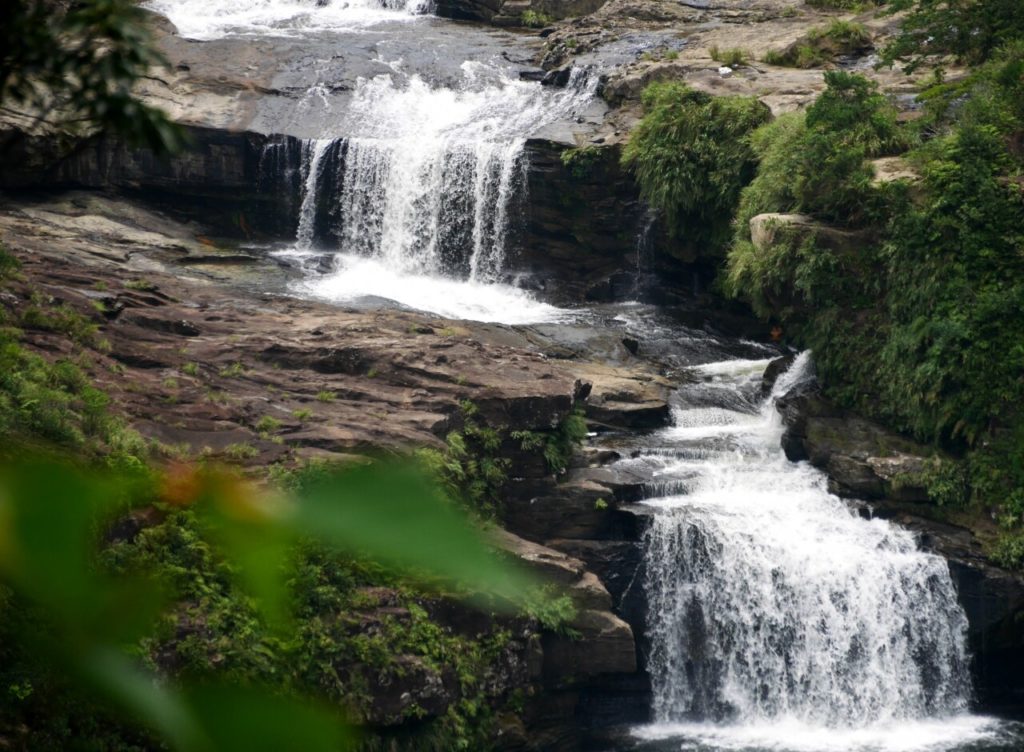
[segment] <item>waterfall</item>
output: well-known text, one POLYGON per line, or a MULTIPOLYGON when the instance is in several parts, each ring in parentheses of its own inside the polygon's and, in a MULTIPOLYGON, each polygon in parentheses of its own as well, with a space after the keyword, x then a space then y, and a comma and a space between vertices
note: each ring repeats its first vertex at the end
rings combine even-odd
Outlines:
POLYGON ((569 117, 592 96, 595 81, 579 70, 564 90, 553 90, 517 78, 502 67, 469 61, 462 66, 463 79, 458 86, 435 86, 413 74, 402 85, 390 74, 360 80, 345 114, 347 134, 337 139, 315 139, 304 143, 303 182, 297 246, 307 249, 316 240, 346 256, 374 259, 391 272, 402 274, 439 275, 484 283, 497 281, 503 269, 516 203, 522 199, 526 181, 524 152, 527 136, 546 124, 569 117), (315 237, 317 225, 326 227, 327 236, 315 237), (332 143, 343 143, 345 147, 329 151, 332 143))
POLYGON ((809 356, 805 352, 780 380, 770 398, 757 405, 756 388, 764 363, 736 362, 700 367, 704 379, 682 389, 673 427, 664 433, 661 451, 636 460, 657 468, 657 480, 673 494, 646 501, 654 513, 643 540, 650 649, 648 666, 653 686, 655 718, 660 723, 707 721, 749 724, 783 721, 840 729, 951 716, 966 711, 970 695, 965 621, 944 559, 919 550, 912 534, 884 520, 864 520, 828 491, 826 478, 808 465, 789 463, 779 448, 782 426, 774 407, 775 398, 808 374, 809 356))
POLYGON ((298 249, 305 251, 312 247, 315 229, 317 193, 316 188, 322 171, 324 158, 331 144, 330 139, 316 139, 303 142, 302 165, 302 198, 299 210, 299 216, 296 234, 296 245, 298 249))
POLYGON ((639 301, 645 291, 647 283, 646 277, 650 274, 650 266, 653 253, 653 243, 652 232, 658 216, 657 212, 648 206, 641 217, 634 242, 635 246, 635 269, 633 297, 639 301))

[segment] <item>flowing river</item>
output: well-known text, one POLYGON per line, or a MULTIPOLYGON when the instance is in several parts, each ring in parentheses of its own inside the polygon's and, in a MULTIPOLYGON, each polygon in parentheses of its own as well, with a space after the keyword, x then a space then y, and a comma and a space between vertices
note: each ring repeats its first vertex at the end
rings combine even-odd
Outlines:
POLYGON ((780 752, 956 752, 1021 749, 1022 737, 1013 725, 973 714, 965 619, 944 559, 920 550, 912 534, 886 521, 864 519, 827 491, 825 476, 805 464, 789 463, 780 449, 781 426, 774 399, 811 373, 810 355, 803 353, 766 398, 759 386, 771 352, 755 345, 721 346, 706 336, 659 322, 653 308, 623 303, 600 312, 558 309, 506 278, 508 249, 525 188, 524 144, 529 136, 557 122, 573 122, 592 103, 597 71, 578 70, 561 90, 520 79, 507 51, 515 43, 471 26, 456 29, 472 38, 473 57, 455 61, 443 48, 424 57, 424 40, 452 35, 454 25, 431 17, 425 0, 328 0, 152 0, 148 6, 168 16, 184 36, 199 40, 268 35, 373 39, 377 72, 360 78, 342 100, 316 66, 306 94, 293 115, 319 124, 317 133, 294 148, 285 141, 268 146, 263 168, 269 185, 297 184, 297 236, 272 252, 301 271, 290 292, 346 305, 409 307, 448 317, 536 326, 553 338, 605 326, 628 327, 693 377, 676 390, 672 428, 628 438, 619 467, 649 477, 643 506, 649 518, 643 545, 653 723, 624 731, 608 750, 774 750, 780 752), (741 349, 752 359, 729 356, 741 349))

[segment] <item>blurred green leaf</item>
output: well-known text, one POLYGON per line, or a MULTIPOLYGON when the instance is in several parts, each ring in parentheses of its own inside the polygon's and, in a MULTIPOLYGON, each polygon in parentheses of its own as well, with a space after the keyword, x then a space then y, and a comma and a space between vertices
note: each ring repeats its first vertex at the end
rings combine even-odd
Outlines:
POLYGON ((202 725, 209 744, 204 750, 251 752, 338 752, 349 747, 352 735, 339 721, 336 712, 312 704, 274 695, 269 690, 234 686, 203 686, 187 690, 187 699, 194 716, 202 725))
POLYGON ((0 568, 36 600, 64 616, 77 619, 92 610, 96 596, 91 558, 95 548, 96 521, 102 512, 111 508, 118 495, 116 484, 76 473, 67 467, 50 463, 27 463, 9 468, 0 475, 0 516, 8 528, 0 539, 0 568))
POLYGON ((452 503, 424 476, 410 467, 396 464, 376 464, 343 470, 313 483, 301 493, 292 522, 300 535, 315 537, 337 547, 362 553, 368 557, 415 574, 436 576, 463 586, 520 602, 533 583, 526 574, 498 556, 483 540, 480 533, 452 503))
MULTIPOLYGON (((180 686, 142 670, 123 648, 148 634, 155 620, 166 608, 169 594, 141 575, 114 579, 99 569, 96 556, 118 513, 129 511, 128 501, 139 494, 130 481, 114 474, 100 477, 68 465, 39 461, 0 468, 0 580, 45 611, 49 626, 38 634, 21 634, 18 641, 145 727, 181 752, 288 750, 311 752, 344 749, 351 739, 337 712, 265 689, 239 686, 180 686)), ((295 544, 312 539, 390 567, 400 568, 423 581, 433 578, 519 603, 532 591, 532 581, 507 563, 485 543, 475 525, 422 474, 414 469, 411 464, 383 463, 324 473, 305 486, 296 499, 283 498, 232 476, 183 466, 169 469, 163 480, 162 499, 167 504, 193 508, 246 591, 255 599, 265 618, 279 628, 287 622, 287 579, 295 544)))
POLYGON ((98 646, 75 658, 77 666, 88 682, 104 693, 113 703, 132 714, 138 721, 154 730, 179 750, 188 751, 207 748, 191 709, 174 690, 159 686, 155 676, 143 672, 126 656, 114 647, 98 646))
POLYGON ((219 543, 237 576, 241 586, 254 597, 256 606, 270 625, 280 628, 288 624, 288 595, 286 583, 287 574, 285 569, 293 543, 287 530, 275 521, 262 524, 217 518, 217 523, 211 526, 211 532, 219 543))

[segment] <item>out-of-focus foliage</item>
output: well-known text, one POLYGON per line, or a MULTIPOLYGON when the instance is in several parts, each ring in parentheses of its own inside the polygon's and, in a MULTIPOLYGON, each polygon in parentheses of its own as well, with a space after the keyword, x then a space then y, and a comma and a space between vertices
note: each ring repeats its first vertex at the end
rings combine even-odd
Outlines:
POLYGON ((146 24, 145 13, 131 0, 78 0, 66 8, 55 0, 8 0, 0 5, 0 107, 68 127, 82 126, 113 130, 136 144, 148 146, 159 152, 173 151, 183 145, 183 132, 159 110, 140 101, 131 91, 136 81, 149 74, 150 68, 165 62, 154 48, 146 24))
MULTIPOLYGON (((7 593, 1 608, 22 630, 5 629, 5 651, 27 653, 90 690, 99 708, 112 708, 177 750, 339 750, 351 736, 337 714, 285 690, 289 684, 265 675, 263 681, 161 680, 126 651, 150 633, 177 599, 197 596, 186 582, 176 582, 143 567, 115 565, 124 556, 106 543, 133 507, 159 493, 165 510, 185 509, 203 536, 216 543, 236 586, 249 594, 257 613, 283 636, 295 632, 288 585, 295 552, 315 541, 321 551, 348 551, 438 587, 496 596, 490 606, 513 608, 534 591, 530 582, 493 553, 459 512, 422 476, 406 464, 365 466, 321 473, 293 496, 270 492, 224 474, 183 466, 164 475, 158 492, 149 480, 94 474, 58 464, 23 460, 0 470, 0 589, 7 593)), ((23 677, 4 689, 30 695, 37 689, 23 677)), ((182 574, 197 575, 203 570, 191 564, 182 574)))

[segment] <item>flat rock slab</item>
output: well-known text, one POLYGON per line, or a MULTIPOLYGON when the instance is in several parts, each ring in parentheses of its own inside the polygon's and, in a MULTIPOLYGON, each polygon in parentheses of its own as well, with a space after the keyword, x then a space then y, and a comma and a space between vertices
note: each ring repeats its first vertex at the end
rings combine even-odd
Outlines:
MULTIPOLYGON (((109 351, 94 354, 90 374, 145 435, 196 453, 233 453, 252 466, 310 455, 325 456, 436 445, 461 421, 460 405, 467 401, 477 404, 481 418, 491 426, 535 430, 552 428, 567 416, 585 385, 567 364, 488 338, 488 330, 466 322, 455 326, 427 314, 392 311, 357 311, 261 293, 184 271, 176 260, 209 249, 198 229, 125 204, 86 193, 46 204, 7 205, 0 213, 0 238, 22 260, 25 283, 11 291, 13 308, 25 305, 32 290, 44 292, 54 303, 65 303, 96 323, 109 351)), ((26 343, 43 345, 48 334, 27 329, 26 343)))

